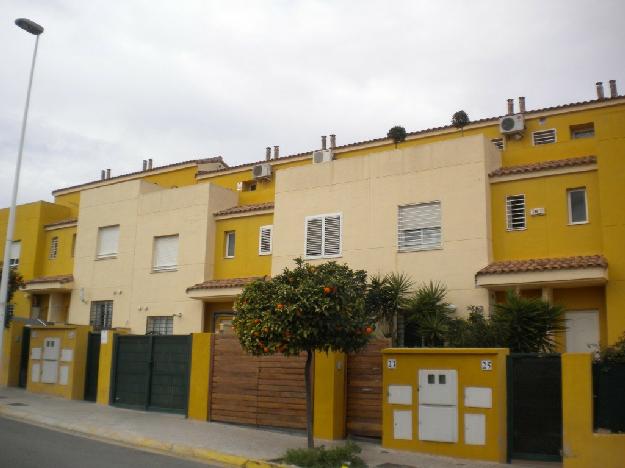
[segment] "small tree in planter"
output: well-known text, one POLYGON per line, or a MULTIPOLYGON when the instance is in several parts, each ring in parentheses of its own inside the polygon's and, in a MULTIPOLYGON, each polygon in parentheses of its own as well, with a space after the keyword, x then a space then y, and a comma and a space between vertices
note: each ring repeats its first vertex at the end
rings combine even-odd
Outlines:
POLYGON ((463 135, 463 128, 470 123, 470 120, 467 114, 464 110, 460 110, 453 114, 452 119, 452 125, 456 128, 461 129, 463 135))
POLYGON ((404 127, 400 126, 394 126, 388 131, 387 136, 387 137, 392 139, 394 141, 396 149, 399 143, 405 141, 407 134, 407 133, 404 127))
POLYGON ((315 266, 308 264, 298 257, 295 269, 286 269, 280 274, 267 281, 257 281, 248 285, 235 302, 236 315, 233 321, 233 327, 242 346, 248 353, 259 356, 281 353, 288 357, 306 353, 305 374, 308 448, 314 447, 313 431, 313 410, 311 368, 312 358, 315 351, 334 351, 348 353, 356 352, 366 346, 375 328, 375 318, 364 305, 367 288, 367 273, 362 270, 352 271, 348 266, 330 262, 315 266))

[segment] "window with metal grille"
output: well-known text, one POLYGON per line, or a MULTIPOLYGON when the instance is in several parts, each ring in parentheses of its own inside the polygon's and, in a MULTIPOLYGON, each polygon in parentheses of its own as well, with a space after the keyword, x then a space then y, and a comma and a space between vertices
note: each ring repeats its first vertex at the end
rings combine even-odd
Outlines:
POLYGON ((594 137, 595 133, 594 126, 594 122, 583 124, 570 126, 571 138, 574 139, 589 138, 594 137))
POLYGON ((225 258, 234 258, 235 254, 235 231, 230 231, 225 233, 225 258))
POLYGON ((506 196, 506 208, 507 230, 522 230, 526 228, 525 198, 524 193, 519 195, 506 196))
POLYGON ((496 148, 500 150, 503 150, 504 148, 504 139, 502 138, 493 138, 495 139, 491 139, 491 141, 496 148))
POLYGON ((179 234, 174 235, 154 237, 153 265, 153 271, 173 271, 177 270, 178 262, 178 254, 179 234))
POLYGON ((398 251, 402 252, 409 251, 437 249, 441 247, 441 203, 437 201, 433 202, 399 206, 398 209, 398 251))
POLYGON ((21 241, 13 241, 11 244, 10 248, 9 257, 9 266, 11 267, 15 267, 19 266, 19 263, 21 251, 21 241))
POLYGON ((266 226, 261 226, 259 232, 259 255, 270 255, 272 252, 272 225, 266 226))
POLYGON ((533 142, 534 145, 540 145, 554 143, 556 142, 556 129, 550 129, 548 130, 532 132, 533 142))
POLYGON ((98 237, 97 258, 108 258, 117 256, 118 250, 119 230, 120 226, 117 225, 112 226, 100 227, 98 231, 98 237))
POLYGON ((148 316, 146 324, 146 334, 151 335, 173 335, 173 316, 148 316))
POLYGON ((49 252, 49 259, 55 259, 57 258, 58 248, 58 237, 53 237, 51 240, 49 252))
POLYGON ((305 233, 306 237, 305 246, 305 256, 308 258, 328 258, 340 256, 342 251, 342 214, 326 214, 306 217, 305 222, 305 233))
POLYGON ((91 301, 90 324, 95 331, 110 329, 112 325, 113 301, 91 301))
POLYGON ((577 188, 575 189, 571 189, 567 191, 569 218, 569 224, 583 224, 588 222, 587 202, 586 195, 586 188, 577 188))

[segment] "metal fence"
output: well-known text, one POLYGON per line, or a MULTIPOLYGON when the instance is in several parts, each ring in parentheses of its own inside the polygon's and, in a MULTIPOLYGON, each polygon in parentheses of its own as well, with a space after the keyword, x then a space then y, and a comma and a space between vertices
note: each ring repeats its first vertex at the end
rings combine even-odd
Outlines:
POLYGON ((593 363, 593 370, 594 421, 594 430, 600 432, 625 433, 625 363, 615 363, 611 364, 599 363, 593 363))

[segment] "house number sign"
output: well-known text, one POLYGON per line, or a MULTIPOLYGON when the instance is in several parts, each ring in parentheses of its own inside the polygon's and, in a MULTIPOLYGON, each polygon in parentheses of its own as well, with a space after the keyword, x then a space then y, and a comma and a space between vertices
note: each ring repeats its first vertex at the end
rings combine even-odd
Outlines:
POLYGON ((482 360, 481 363, 481 370, 484 371, 492 371, 492 360, 482 360))
POLYGON ((397 365, 396 359, 387 359, 387 368, 390 369, 395 369, 397 365))

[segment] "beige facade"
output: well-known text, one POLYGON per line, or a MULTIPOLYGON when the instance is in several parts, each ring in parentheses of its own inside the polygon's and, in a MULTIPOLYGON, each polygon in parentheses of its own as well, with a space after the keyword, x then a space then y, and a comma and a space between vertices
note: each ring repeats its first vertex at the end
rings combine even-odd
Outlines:
POLYGON ((335 260, 348 263, 352 268, 361 268, 371 273, 404 272, 416 282, 440 281, 448 287, 448 299, 462 315, 469 305, 480 305, 486 308, 489 304, 488 292, 475 286, 474 272, 492 261, 490 218, 490 206, 488 174, 502 164, 500 154, 489 141, 480 135, 415 147, 400 148, 356 158, 350 158, 286 169, 277 173, 274 219, 274 244, 272 274, 280 272, 284 267, 293 265, 292 259, 305 255, 305 217, 326 214, 342 214, 342 252, 335 260), (441 219, 441 245, 436 249, 402 252, 398 248, 398 206, 440 201, 441 219))
POLYGON ((75 254, 74 283, 71 300, 69 323, 89 324, 91 305, 96 301, 113 301, 112 327, 129 328, 132 333, 146 333, 146 321, 149 316, 173 317, 173 333, 180 334, 201 331, 203 317, 202 302, 188 298, 185 291, 188 286, 209 279, 213 269, 214 231, 213 213, 237 204, 237 195, 232 191, 208 184, 168 189, 140 180, 135 180, 88 190, 82 192, 75 254), (159 271, 154 270, 154 254, 155 238, 161 236, 178 236, 175 255, 177 262, 173 268, 159 271), (98 258, 98 234, 101 227, 119 226, 117 247, 114 255, 98 258))

